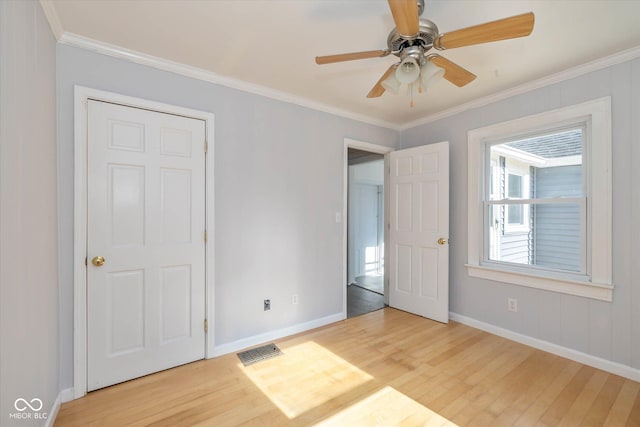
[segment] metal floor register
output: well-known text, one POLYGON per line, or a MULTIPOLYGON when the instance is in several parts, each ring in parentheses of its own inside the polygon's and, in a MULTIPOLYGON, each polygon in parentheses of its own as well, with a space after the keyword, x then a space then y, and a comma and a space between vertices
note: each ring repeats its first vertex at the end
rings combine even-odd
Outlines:
POLYGON ((238 353, 237 354, 241 361, 246 366, 259 362, 259 361, 274 357, 283 354, 279 348, 275 344, 271 343, 266 345, 238 353))

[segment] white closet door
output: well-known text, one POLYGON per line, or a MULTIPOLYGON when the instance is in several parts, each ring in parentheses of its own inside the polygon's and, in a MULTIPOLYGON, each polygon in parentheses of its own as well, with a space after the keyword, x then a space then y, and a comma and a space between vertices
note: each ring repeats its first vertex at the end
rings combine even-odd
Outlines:
POLYGON ((205 318, 205 121, 96 101, 88 101, 88 242, 87 293, 88 391, 93 390, 182 364, 204 358, 205 344, 204 322, 205 318), (100 265, 98 256, 104 258, 104 265, 100 265))

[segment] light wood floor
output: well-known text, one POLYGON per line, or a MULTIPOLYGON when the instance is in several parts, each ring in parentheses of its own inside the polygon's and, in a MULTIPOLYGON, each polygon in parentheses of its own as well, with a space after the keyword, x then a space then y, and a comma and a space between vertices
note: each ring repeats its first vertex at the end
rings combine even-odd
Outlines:
POLYGON ((632 381, 453 322, 445 325, 389 308, 381 310, 278 341, 284 355, 246 367, 242 366, 235 354, 190 364, 91 393, 86 397, 62 405, 55 426, 127 426, 254 425, 258 426, 303 425, 352 426, 392 425, 557 426, 640 426, 640 384, 632 381))

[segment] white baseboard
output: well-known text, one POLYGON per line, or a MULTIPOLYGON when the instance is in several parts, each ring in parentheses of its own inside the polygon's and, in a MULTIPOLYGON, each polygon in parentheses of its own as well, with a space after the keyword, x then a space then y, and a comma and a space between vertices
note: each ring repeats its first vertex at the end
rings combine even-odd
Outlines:
POLYGON ((213 353, 208 357, 211 358, 234 352, 263 343, 299 333, 340 321, 345 319, 345 313, 339 313, 318 319, 273 331, 249 337, 229 343, 224 344, 214 347, 213 353))
POLYGON ((59 397, 61 397, 61 402, 64 403, 68 402, 75 399, 74 389, 72 388, 66 388, 68 389, 64 389, 60 392, 59 397))
POLYGON ((44 423, 45 427, 53 427, 54 423, 61 405, 63 403, 73 400, 74 397, 72 388, 66 389, 60 391, 53 404, 49 411, 45 424, 44 423))
POLYGON ((588 354, 562 346, 515 332, 462 315, 451 312, 449 314, 450 319, 466 325, 537 349, 544 351, 608 372, 636 381, 640 381, 640 370, 635 368, 588 354))

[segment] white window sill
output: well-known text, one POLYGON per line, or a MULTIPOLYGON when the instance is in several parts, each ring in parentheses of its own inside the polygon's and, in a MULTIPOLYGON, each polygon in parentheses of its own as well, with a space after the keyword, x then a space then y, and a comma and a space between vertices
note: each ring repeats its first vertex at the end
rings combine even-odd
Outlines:
POLYGON ((489 267, 470 264, 464 264, 466 265, 469 276, 540 289, 605 301, 611 302, 613 293, 613 285, 588 282, 559 278, 553 278, 536 275, 510 271, 489 267))

